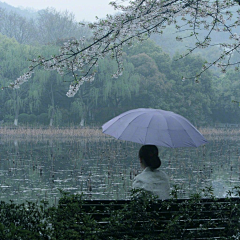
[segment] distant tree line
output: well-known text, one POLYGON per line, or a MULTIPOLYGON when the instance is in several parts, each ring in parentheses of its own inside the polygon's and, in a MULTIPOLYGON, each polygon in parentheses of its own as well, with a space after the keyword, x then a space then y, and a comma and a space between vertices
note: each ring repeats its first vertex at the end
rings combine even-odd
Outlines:
POLYGON ((67 11, 61 12, 56 11, 54 8, 46 8, 48 9, 38 11, 35 18, 31 18, 25 17, 13 11, 7 11, 3 8, 0 8, 0 33, 10 38, 15 38, 19 43, 24 44, 29 44, 34 45, 41 44, 61 44, 63 40, 71 38, 78 38, 84 36, 89 37, 90 31, 80 23, 76 22, 75 17, 73 14, 67 11))
MULTIPOLYGON (((22 124, 60 126, 79 125, 99 125, 120 113, 130 109, 144 107, 159 108, 176 112, 186 117, 196 125, 211 125, 217 122, 237 123, 240 116, 240 110, 238 104, 234 104, 232 100, 239 101, 239 73, 232 71, 217 76, 211 71, 205 72, 197 83, 193 80, 182 81, 181 76, 194 76, 202 67, 204 60, 201 55, 192 55, 178 61, 179 53, 169 55, 153 41, 149 40, 139 45, 135 44, 130 48, 125 48, 123 56, 124 72, 117 80, 113 80, 110 74, 117 70, 117 64, 107 58, 100 61, 96 74, 96 81, 83 84, 74 98, 68 98, 65 94, 65 89, 72 80, 72 76, 66 74, 62 77, 53 71, 36 70, 32 80, 28 82, 21 88, 13 90, 6 87, 24 72, 30 63, 26 60, 35 58, 39 55, 50 56, 58 53, 58 46, 67 39, 85 36, 90 37, 91 31, 74 20, 74 16, 67 12, 60 13, 53 9, 48 9, 41 11, 36 19, 27 19, 13 12, 7 12, 0 8, 0 83, 3 90, 0 94, 0 119, 7 123, 22 124)), ((174 46, 177 50, 180 46, 174 46)))

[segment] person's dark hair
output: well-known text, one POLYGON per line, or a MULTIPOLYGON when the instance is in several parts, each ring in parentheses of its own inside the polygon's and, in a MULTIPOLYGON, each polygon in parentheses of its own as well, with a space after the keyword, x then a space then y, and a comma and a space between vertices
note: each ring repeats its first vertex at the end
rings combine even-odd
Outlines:
POLYGON ((139 157, 142 161, 143 159, 143 165, 145 165, 145 167, 150 167, 151 171, 152 170, 159 168, 161 165, 161 161, 159 157, 158 156, 158 148, 154 145, 144 145, 140 148, 139 153, 139 157))

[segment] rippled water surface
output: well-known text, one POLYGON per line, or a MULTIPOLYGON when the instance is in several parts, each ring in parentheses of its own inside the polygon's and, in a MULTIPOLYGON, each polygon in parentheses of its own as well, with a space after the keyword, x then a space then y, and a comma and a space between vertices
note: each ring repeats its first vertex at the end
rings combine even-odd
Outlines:
MULTIPOLYGON (((59 189, 65 190, 75 193, 85 193, 88 199, 128 199, 133 177, 141 171, 138 158, 137 159, 138 151, 141 145, 132 143, 113 140, 107 140, 101 141, 101 139, 79 138, 69 140, 64 139, 54 139, 42 141, 28 141, 19 139, 17 140, 1 141, 0 146, 0 200, 15 200, 18 202, 22 202, 26 200, 46 199, 53 203, 57 201, 59 197, 59 189)), ((240 179, 240 159, 239 152, 240 140, 227 136, 219 138, 217 137, 211 139, 207 145, 197 148, 187 148, 177 149, 159 148, 162 162, 161 168, 169 175, 172 188, 176 183, 181 189, 180 193, 181 197, 187 197, 192 193, 205 186, 213 186, 215 195, 219 197, 223 197, 228 189, 235 185, 239 185, 240 179)))

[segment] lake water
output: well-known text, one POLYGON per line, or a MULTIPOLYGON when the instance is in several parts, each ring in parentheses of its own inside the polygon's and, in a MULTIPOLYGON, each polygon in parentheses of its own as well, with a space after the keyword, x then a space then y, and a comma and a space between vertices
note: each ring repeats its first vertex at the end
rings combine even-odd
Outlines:
MULTIPOLYGON (((7 140, 0 138, 0 200, 14 200, 18 202, 22 202, 26 200, 36 200, 45 199, 53 203, 57 202, 59 195, 59 189, 75 193, 79 193, 83 192, 88 199, 125 199, 129 197, 133 177, 141 171, 138 158, 138 151, 141 145, 128 142, 122 142, 111 139, 71 138, 51 139, 40 141, 32 141, 20 138, 7 140)), ((238 136, 227 135, 223 137, 216 136, 211 138, 206 146, 195 148, 183 148, 179 149, 159 148, 162 164, 161 168, 169 175, 172 188, 176 183, 180 188, 180 197, 184 198, 206 186, 213 186, 216 197, 223 197, 228 189, 240 183, 240 157, 239 153, 240 141, 238 136)))

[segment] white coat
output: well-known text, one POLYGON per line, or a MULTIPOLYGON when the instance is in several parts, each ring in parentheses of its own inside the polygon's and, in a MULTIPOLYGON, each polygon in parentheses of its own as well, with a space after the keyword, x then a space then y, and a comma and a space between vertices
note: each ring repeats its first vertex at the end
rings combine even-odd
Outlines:
POLYGON ((170 188, 169 179, 166 173, 158 169, 153 170, 153 171, 148 167, 146 167, 142 172, 134 178, 132 186, 135 189, 143 189, 155 195, 160 199, 165 200, 163 199, 168 199, 170 194, 170 188))

